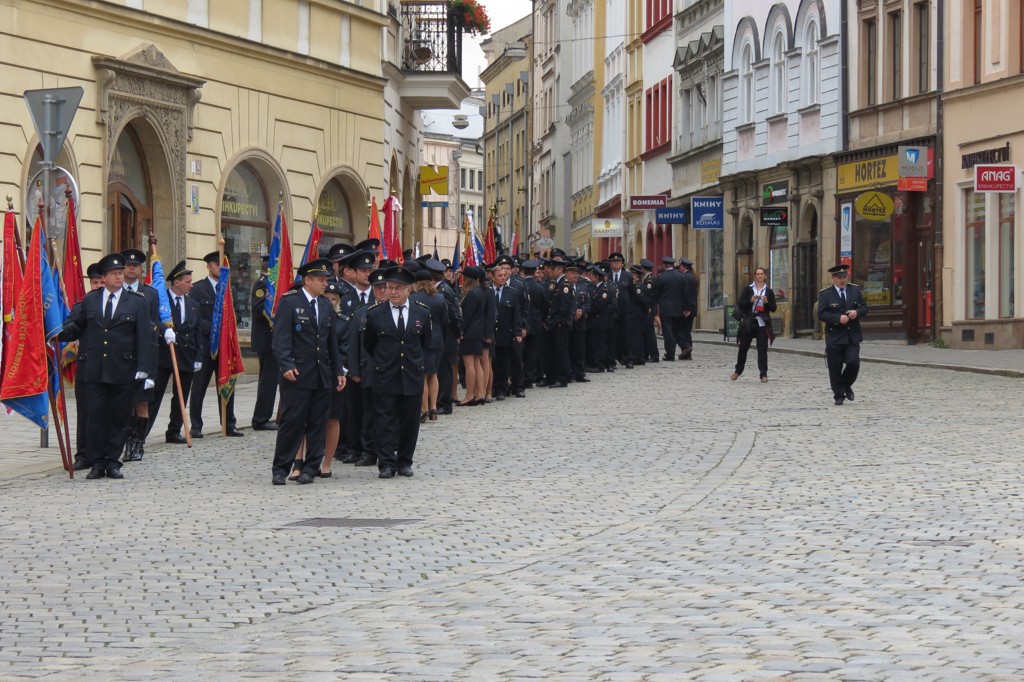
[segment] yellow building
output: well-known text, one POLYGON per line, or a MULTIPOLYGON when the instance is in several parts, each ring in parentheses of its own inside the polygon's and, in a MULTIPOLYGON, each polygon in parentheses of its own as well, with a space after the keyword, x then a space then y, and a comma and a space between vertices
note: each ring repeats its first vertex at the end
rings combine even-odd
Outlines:
MULTIPOLYGON (((76 86, 84 87, 84 96, 57 163, 68 171, 80 190, 79 218, 84 263, 96 261, 103 253, 133 247, 146 249, 150 230, 156 235, 164 264, 184 259, 201 273, 203 254, 216 249, 221 238, 232 260, 234 296, 242 333, 250 325, 249 292, 268 244, 280 201, 288 223, 296 262, 301 254, 315 217, 325 233, 322 244, 363 239, 367 231, 367 205, 372 195, 381 201, 397 175, 385 144, 385 89, 392 87, 415 108, 456 104, 466 91, 450 60, 418 82, 405 63, 410 8, 391 13, 382 0, 357 4, 332 0, 145 0, 0 0, 2 117, 5 133, 0 139, 0 185, 22 211, 42 157, 38 138, 21 94, 24 90, 76 86), (401 65, 402 79, 382 75, 392 61, 401 65)), ((416 3, 438 6, 443 39, 446 4, 416 3)))

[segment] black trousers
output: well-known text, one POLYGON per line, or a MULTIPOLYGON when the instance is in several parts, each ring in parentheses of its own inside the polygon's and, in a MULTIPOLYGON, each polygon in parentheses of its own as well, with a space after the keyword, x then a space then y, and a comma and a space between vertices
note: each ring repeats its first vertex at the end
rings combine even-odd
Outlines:
POLYGON ((363 405, 360 448, 361 456, 377 458, 377 445, 375 423, 374 391, 372 387, 361 386, 360 391, 353 395, 351 399, 361 400, 363 405))
POLYGON ((375 425, 377 429, 377 455, 378 467, 382 469, 386 466, 396 469, 412 465, 414 454, 418 439, 422 395, 383 395, 375 392, 374 399, 375 425))
POLYGON ((514 342, 512 348, 513 351, 510 360, 510 377, 509 377, 512 393, 523 391, 525 380, 524 351, 525 341, 514 342))
POLYGON ((614 365, 614 358, 610 353, 609 340, 614 334, 613 330, 597 329, 590 328, 590 340, 593 365, 604 370, 614 365))
POLYGON ((657 360, 659 353, 653 319, 649 316, 643 326, 643 333, 644 353, 646 357, 653 360, 657 360))
MULTIPOLYGON (((204 424, 202 413, 203 409, 203 402, 212 377, 218 376, 218 361, 207 354, 203 358, 202 366, 199 371, 194 373, 191 394, 191 403, 189 407, 190 417, 190 430, 202 432, 204 424)), ((227 430, 235 429, 237 424, 234 410, 234 392, 228 401, 226 413, 227 430)), ((219 397, 218 399, 218 423, 220 414, 219 397)))
POLYGON ((756 337, 757 366, 758 364, 759 376, 763 377, 768 375, 768 364, 767 360, 769 341, 766 327, 759 327, 754 335, 744 334, 739 334, 737 338, 738 349, 737 360, 735 368, 735 373, 741 375, 744 371, 747 355, 752 342, 756 337))
POLYGON ((127 439, 129 420, 132 415, 135 402, 136 382, 129 384, 90 383, 83 384, 82 389, 87 405, 87 417, 88 425, 86 462, 93 466, 98 466, 108 469, 119 469, 121 465, 119 459, 127 439))
POLYGON ((682 317, 674 328, 675 337, 681 351, 686 351, 692 349, 693 344, 692 337, 692 331, 695 317, 692 313, 691 315, 682 317))
POLYGON ((587 334, 586 327, 579 328, 575 325, 570 333, 569 349, 571 372, 574 379, 581 379, 586 377, 586 342, 587 334))
POLYGON ((523 356, 524 380, 526 384, 535 384, 540 382, 544 375, 542 361, 543 363, 543 354, 544 332, 528 333, 523 346, 523 356))
MULTIPOLYGON (((345 402, 345 412, 341 421, 341 441, 344 445, 343 458, 352 457, 361 457, 363 453, 362 437, 364 418, 364 405, 373 404, 367 401, 363 389, 348 398, 345 402)), ((362 389, 362 384, 358 385, 362 389)))
POLYGON ((633 330, 629 322, 629 319, 620 315, 616 329, 616 342, 615 347, 616 357, 620 363, 633 363, 635 359, 633 355, 631 338, 633 330))
POLYGON ((445 350, 442 354, 438 375, 439 388, 438 392, 437 405, 439 411, 447 412, 452 409, 452 391, 454 380, 454 376, 452 372, 452 364, 458 364, 457 346, 459 342, 453 337, 446 337, 445 342, 445 350), (457 350, 454 354, 448 352, 453 347, 457 350))
POLYGON ((854 384, 859 373, 860 362, 859 357, 859 344, 848 344, 846 345, 826 345, 826 361, 828 369, 830 385, 835 399, 845 398, 845 390, 854 384))
POLYGON ((76 404, 76 451, 75 458, 84 461, 89 461, 88 454, 88 418, 87 399, 83 388, 84 383, 76 379, 74 387, 74 393, 76 404))
POLYGON ((509 386, 509 382, 511 371, 511 364, 514 351, 513 346, 500 346, 494 345, 492 352, 492 366, 493 370, 492 393, 494 395, 508 396, 510 391, 509 386))
POLYGON ((685 318, 679 317, 661 317, 665 357, 674 359, 677 343, 682 343, 677 336, 682 330, 682 321, 685 318))
POLYGON ((548 379, 553 382, 568 383, 571 378, 570 350, 569 350, 571 326, 563 324, 554 327, 550 333, 550 358, 548 379))
POLYGON ((278 362, 272 352, 262 352, 258 354, 259 366, 259 373, 257 391, 257 397, 252 416, 252 425, 257 426, 265 424, 274 418, 274 408, 280 375, 278 362))
POLYGON ((273 474, 287 477, 291 471, 300 445, 305 437, 305 452, 302 472, 314 476, 318 474, 324 454, 326 435, 326 428, 329 415, 331 393, 327 388, 303 389, 284 385, 286 380, 282 380, 280 387, 281 397, 281 410, 273 463, 273 474))
MULTIPOLYGON (((173 369, 160 367, 156 375, 153 399, 148 404, 149 419, 146 437, 152 429, 162 404, 168 383, 172 385, 172 393, 171 412, 166 433, 167 435, 174 434, 181 435, 184 420, 180 407, 177 386, 173 380, 173 369)), ((180 373, 181 384, 187 406, 193 376, 193 372, 180 373)))

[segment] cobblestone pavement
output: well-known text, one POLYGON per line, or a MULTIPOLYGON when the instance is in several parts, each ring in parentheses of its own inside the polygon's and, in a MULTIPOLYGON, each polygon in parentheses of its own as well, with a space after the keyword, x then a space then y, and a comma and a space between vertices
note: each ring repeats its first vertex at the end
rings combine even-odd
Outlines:
POLYGON ((0 634, 0 679, 237 680, 1018 680, 1024 678, 1022 461, 1024 385, 1019 379, 892 365, 864 365, 855 403, 833 407, 822 361, 794 354, 771 354, 771 382, 757 383, 756 369, 730 383, 732 348, 701 346, 694 362, 665 363, 607 375, 568 390, 534 389, 527 398, 466 409, 423 427, 415 478, 382 481, 366 470, 337 465, 335 477, 307 486, 270 486, 273 433, 251 433, 244 439, 205 438, 193 449, 152 444, 144 462, 126 465, 125 481, 68 481, 63 472, 0 483, 0 634), (297 527, 288 524, 316 517, 406 521, 390 527, 297 527))

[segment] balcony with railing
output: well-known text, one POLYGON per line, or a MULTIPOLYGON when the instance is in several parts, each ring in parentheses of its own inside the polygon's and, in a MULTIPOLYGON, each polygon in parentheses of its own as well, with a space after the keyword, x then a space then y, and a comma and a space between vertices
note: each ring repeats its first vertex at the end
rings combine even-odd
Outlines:
POLYGON ((400 87, 400 95, 417 108, 458 108, 462 100, 469 95, 469 89, 462 79, 462 56, 464 27, 459 16, 451 11, 447 0, 403 0, 398 7, 401 52, 399 58, 404 80, 400 87))

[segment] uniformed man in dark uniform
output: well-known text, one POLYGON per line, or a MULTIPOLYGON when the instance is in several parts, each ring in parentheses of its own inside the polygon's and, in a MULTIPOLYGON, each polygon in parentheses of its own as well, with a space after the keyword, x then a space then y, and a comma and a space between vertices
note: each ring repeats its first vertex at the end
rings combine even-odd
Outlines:
POLYGON ((364 350, 370 357, 371 370, 374 374, 374 424, 377 431, 377 451, 379 478, 388 479, 398 475, 408 477, 413 476, 413 459, 419 433, 421 406, 425 377, 425 355, 430 341, 431 323, 429 309, 423 303, 408 300, 415 277, 408 269, 400 266, 387 269, 382 275, 387 282, 388 300, 372 305, 367 312, 362 333, 364 350))
MULTIPOLYGON (((257 396, 252 418, 253 431, 266 430, 277 430, 278 426, 273 421, 278 382, 279 372, 272 348, 273 327, 266 305, 268 289, 268 274, 264 271, 256 281, 251 293, 251 312, 252 316, 251 349, 257 354, 259 365, 259 375, 257 387, 257 396)), ((265 271, 269 259, 269 255, 262 255, 261 260, 265 271)))
POLYGON ((860 364, 859 349, 863 336, 859 320, 867 314, 868 307, 859 286, 848 283, 849 265, 839 264, 828 269, 832 276, 832 284, 820 291, 818 305, 818 319, 825 323, 826 359, 835 405, 843 405, 846 400, 853 401, 855 397, 852 387, 858 377, 860 364))
POLYGON ((346 383, 346 369, 342 366, 331 304, 323 297, 330 271, 330 262, 326 259, 316 259, 301 267, 298 273, 302 278, 302 289, 289 291, 280 299, 275 317, 273 347, 280 369, 281 413, 272 470, 272 485, 285 485, 301 443, 305 440, 305 455, 302 470, 296 481, 301 484, 311 484, 319 474, 324 451, 332 391, 342 391, 346 383))
POLYGON ((513 289, 519 292, 521 305, 523 312, 523 326, 521 333, 524 342, 514 345, 510 366, 510 380, 512 387, 512 395, 519 398, 525 398, 525 367, 524 363, 525 339, 528 335, 527 320, 530 314, 532 305, 525 279, 520 273, 522 258, 505 255, 506 262, 511 269, 511 274, 508 283, 513 289))
POLYGON ((523 355, 524 373, 524 388, 531 388, 542 380, 545 365, 543 353, 544 325, 547 314, 547 294, 544 285, 539 282, 536 276, 537 268, 541 265, 538 261, 530 259, 523 262, 521 266, 530 302, 530 307, 527 316, 527 333, 525 338, 523 355))
POLYGON ((608 292, 613 289, 606 280, 608 272, 599 265, 594 264, 590 269, 591 280, 594 284, 589 321, 589 353, 595 372, 602 373, 614 366, 614 358, 610 355, 609 338, 609 332, 613 332, 614 328, 612 313, 613 300, 608 292))
MULTIPOLYGON (((340 309, 351 318, 360 308, 371 305, 376 302, 370 281, 370 274, 374 271, 375 254, 368 250, 357 250, 341 257, 339 262, 347 287, 341 294, 340 309)), ((352 391, 343 397, 344 409, 344 417, 341 423, 342 429, 338 458, 344 464, 354 464, 363 457, 362 434, 363 425, 366 420, 365 410, 373 408, 365 402, 361 391, 352 391)))
MULTIPOLYGON (((82 383, 78 378, 83 366, 76 362, 74 392, 76 403, 76 452, 74 456, 74 471, 90 469, 89 459, 87 455, 88 429, 88 412, 82 383)), ((100 273, 98 263, 92 263, 87 268, 87 275, 90 281, 90 291, 96 290, 103 287, 103 279, 100 273)), ((75 308, 81 306, 83 302, 79 301, 72 308, 71 314, 74 314, 75 308)), ((73 351, 76 358, 78 346, 75 342, 73 351)))
MULTIPOLYGON (((361 427, 360 458, 353 462, 356 467, 377 466, 377 445, 375 437, 373 387, 374 374, 370 356, 364 351, 362 332, 365 326, 365 317, 372 306, 368 305, 359 308, 355 311, 349 324, 348 365, 350 382, 348 392, 353 392, 346 400, 360 400, 365 407, 361 427)), ((387 297, 387 285, 383 277, 384 270, 380 269, 371 272, 370 279, 375 301, 385 301, 387 297)))
POLYGON ((330 247, 328 253, 328 258, 332 264, 332 270, 334 278, 338 281, 340 295, 346 295, 352 286, 343 280, 343 258, 357 250, 352 245, 345 243, 337 243, 330 247))
POLYGON ((608 258, 611 270, 608 280, 610 285, 617 288, 616 297, 618 304, 616 333, 614 337, 613 353, 619 363, 629 369, 633 368, 632 345, 630 338, 631 333, 628 322, 631 311, 631 298, 629 293, 632 288, 632 276, 624 266, 624 256, 618 252, 612 252, 608 258))
POLYGON ((549 340, 548 386, 552 388, 566 388, 571 377, 571 365, 569 348, 571 329, 576 317, 576 298, 566 277, 565 270, 568 263, 560 258, 554 258, 548 261, 550 278, 548 284, 548 313, 546 324, 549 340))
POLYGON ((152 370, 154 353, 152 324, 150 320, 148 305, 143 295, 123 289, 124 257, 115 252, 100 259, 99 268, 105 287, 87 293, 80 306, 74 306, 59 335, 61 341, 79 341, 77 382, 82 382, 82 392, 87 408, 88 429, 86 455, 90 469, 87 479, 123 478, 119 459, 127 437, 128 427, 138 386, 153 382, 148 376, 152 370))
POLYGON ((644 294, 641 280, 642 276, 642 270, 639 265, 632 265, 629 270, 633 278, 628 290, 629 310, 626 320, 626 325, 628 332, 625 338, 627 363, 626 368, 643 363, 643 340, 642 327, 650 312, 650 307, 644 294))
POLYGON ((655 316, 654 310, 656 294, 655 295, 656 278, 653 272, 654 268, 653 262, 645 258, 639 263, 643 271, 641 282, 644 296, 651 311, 642 329, 643 337, 644 359, 648 362, 659 363, 659 354, 654 322, 655 316))
POLYGON ((661 325, 664 345, 664 361, 676 361, 677 334, 682 334, 684 302, 686 295, 686 282, 682 273, 675 269, 675 261, 671 256, 667 256, 662 259, 666 269, 657 277, 654 300, 656 315, 661 325))
MULTIPOLYGON (((203 438, 203 402, 212 377, 216 376, 218 371, 218 361, 211 356, 210 339, 214 309, 216 301, 216 287, 220 276, 221 254, 217 251, 206 254, 203 259, 207 268, 207 276, 194 283, 191 295, 200 306, 201 318, 200 329, 199 360, 202 364, 201 368, 194 373, 190 407, 190 430, 193 438, 203 438)), ((234 392, 226 405, 226 434, 231 437, 242 437, 244 434, 236 428, 237 423, 234 411, 234 392)), ((218 415, 222 412, 218 409, 218 415)))
POLYGON ((172 379, 174 365, 171 358, 171 353, 175 354, 180 377, 182 393, 187 403, 194 371, 202 365, 198 359, 201 316, 199 305, 189 296, 192 286, 192 271, 187 268, 185 261, 181 261, 167 274, 166 279, 169 283, 168 296, 175 339, 174 344, 159 344, 156 376, 152 399, 148 407, 150 416, 148 433, 157 417, 168 383, 172 385, 171 414, 164 438, 167 443, 182 444, 187 442, 181 432, 184 421, 180 405, 178 388, 172 379))
POLYGON ((676 340, 680 348, 679 360, 692 360, 692 331, 698 311, 698 281, 693 269, 693 261, 684 257, 680 259, 681 272, 685 282, 685 290, 682 318, 680 329, 676 334, 676 340))
MULTIPOLYGON (((128 249, 121 253, 125 263, 124 276, 124 285, 127 290, 144 295, 147 302, 152 329, 153 352, 155 353, 162 336, 171 338, 166 343, 173 343, 173 331, 168 336, 166 327, 160 322, 159 295, 153 287, 144 283, 142 279, 143 267, 146 262, 146 255, 139 249, 128 249)), ((136 392, 135 403, 130 420, 123 461, 139 461, 143 459, 145 436, 149 431, 149 421, 148 404, 153 396, 153 390, 139 386, 136 392)))
POLYGON ((461 335, 462 315, 457 293, 445 276, 449 269, 442 261, 431 258, 426 261, 425 266, 432 276, 437 290, 444 296, 448 312, 448 327, 444 331, 444 347, 438 373, 439 387, 437 405, 439 414, 453 414, 452 391, 457 370, 459 357, 458 352, 458 341, 461 335))
POLYGON ((493 277, 493 294, 496 305, 493 354, 493 386, 492 393, 495 400, 503 400, 512 394, 525 396, 520 377, 511 383, 513 355, 516 347, 522 344, 522 331, 525 325, 521 291, 508 282, 511 275, 510 256, 502 255, 494 262, 493 277))
POLYGON ((588 317, 590 310, 591 296, 587 279, 580 279, 580 272, 585 266, 585 261, 580 260, 570 261, 566 269, 566 279, 570 286, 575 300, 575 311, 570 333, 569 350, 571 374, 574 382, 587 383, 591 380, 586 378, 586 344, 588 317))

